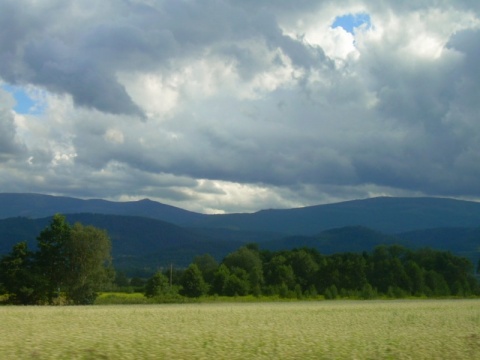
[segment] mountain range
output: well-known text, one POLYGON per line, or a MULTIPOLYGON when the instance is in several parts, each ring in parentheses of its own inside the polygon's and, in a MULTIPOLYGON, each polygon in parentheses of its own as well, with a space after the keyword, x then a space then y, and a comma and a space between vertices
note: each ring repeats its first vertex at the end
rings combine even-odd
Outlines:
POLYGON ((228 253, 249 242, 258 243, 262 249, 272 250, 289 249, 306 246, 315 248, 324 253, 369 251, 381 244, 398 244, 413 248, 428 247, 449 251, 466 257, 476 264, 480 256, 480 203, 442 198, 405 198, 383 197, 290 209, 276 209, 264 210, 254 213, 214 215, 200 214, 146 199, 132 202, 115 202, 103 200, 86 200, 37 194, 0 193, 0 255, 8 253, 13 245, 20 241, 26 241, 34 249, 36 236, 48 225, 51 216, 56 213, 65 214, 70 223, 78 222, 106 229, 112 240, 112 250, 115 266, 130 273, 150 273, 156 269, 170 265, 185 266, 197 255, 209 253, 220 261, 228 253))

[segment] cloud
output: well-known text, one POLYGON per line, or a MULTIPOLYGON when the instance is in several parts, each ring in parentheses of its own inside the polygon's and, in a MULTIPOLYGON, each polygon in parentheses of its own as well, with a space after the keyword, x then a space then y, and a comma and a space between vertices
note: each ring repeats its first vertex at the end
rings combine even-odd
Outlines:
POLYGON ((0 89, 0 163, 11 160, 13 160, 23 153, 24 149, 21 143, 17 137, 14 114, 11 110, 15 103, 12 96, 4 90, 0 89))
POLYGON ((426 0, 411 2, 345 0, 341 1, 248 1, 210 0, 195 2, 178 0, 66 1, 27 1, 29 6, 9 0, 0 2, 0 21, 8 27, 0 36, 0 77, 11 85, 39 89, 43 111, 23 115, 15 113, 13 100, 4 92, 0 114, 0 152, 4 158, 0 171, 5 191, 30 191, 115 199, 131 199, 148 197, 186 208, 211 212, 251 211, 269 207, 290 207, 380 195, 425 195, 479 198, 479 90, 480 6, 474 1, 442 2, 426 0), (369 26, 358 26, 352 33, 334 25, 336 19, 347 14, 364 14, 369 17, 369 26))

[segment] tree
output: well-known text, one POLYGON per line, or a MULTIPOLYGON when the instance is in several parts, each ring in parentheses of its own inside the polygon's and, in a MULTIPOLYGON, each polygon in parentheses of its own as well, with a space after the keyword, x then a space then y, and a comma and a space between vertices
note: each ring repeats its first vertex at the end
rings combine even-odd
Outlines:
POLYGON ((43 279, 41 292, 45 294, 47 302, 52 303, 54 298, 59 296, 63 286, 67 272, 67 265, 65 251, 65 246, 70 237, 70 233, 71 229, 64 216, 57 213, 52 219, 50 225, 41 232, 37 238, 38 246, 38 250, 35 255, 37 270, 43 279))
POLYGON ((430 291, 430 296, 447 296, 451 294, 450 289, 447 283, 442 275, 438 273, 433 270, 430 270, 425 273, 425 283, 430 291))
POLYGON ((182 287, 181 294, 188 297, 199 297, 203 295, 207 292, 207 286, 204 280, 201 272, 196 264, 191 264, 185 271, 182 277, 181 283, 182 287))
POLYGON ((405 270, 409 277, 411 286, 410 291, 412 295, 420 296, 425 293, 425 287, 424 270, 420 268, 418 264, 412 260, 408 260, 405 266, 405 270))
POLYGON ((64 248, 65 260, 67 267, 64 281, 66 286, 66 292, 67 298, 75 304, 89 304, 93 303, 97 295, 97 291, 104 286, 112 281, 114 277, 114 273, 111 261, 111 242, 106 231, 90 226, 84 226, 77 222, 71 229, 69 238, 65 241, 64 248))
POLYGON ((21 242, 15 245, 14 245, 11 253, 3 257, 0 261, 0 283, 3 284, 4 289, 9 296, 9 300, 11 303, 22 304, 36 304, 40 301, 37 290, 39 282, 33 270, 33 253, 29 250, 26 242, 21 242))
POLYGON ((309 288, 310 285, 313 284, 319 268, 318 264, 317 264, 313 255, 305 249, 301 249, 292 251, 289 261, 293 270, 297 282, 301 287, 303 292, 304 291, 309 288))
POLYGON ((329 286, 325 291, 324 295, 325 299, 330 299, 328 300, 336 299, 338 296, 338 291, 337 287, 333 284, 334 285, 329 286))
POLYGON ((209 254, 205 254, 200 256, 195 256, 193 263, 197 265, 202 274, 204 279, 208 284, 212 284, 216 270, 218 269, 218 264, 214 257, 209 254))
POLYGON ((244 269, 240 268, 234 268, 229 276, 226 281, 224 288, 224 295, 231 296, 244 296, 249 294, 250 288, 250 284, 248 280, 248 274, 244 269))
POLYGON ((169 280, 164 274, 159 271, 149 278, 145 286, 145 296, 149 298, 153 297, 158 296, 164 295, 168 293, 170 289, 169 280))
POLYGON ((234 252, 227 255, 223 262, 228 267, 231 272, 236 268, 245 270, 248 275, 248 279, 250 291, 256 295, 260 295, 260 290, 263 285, 264 281, 263 274, 263 267, 261 259, 259 255, 258 251, 251 248, 246 247, 242 247, 234 252))
POLYGON ((295 285, 295 276, 291 265, 287 263, 285 256, 281 255, 275 255, 264 265, 265 281, 271 288, 276 289, 285 288, 289 290, 293 289, 295 285))
POLYGON ((35 304, 54 303, 59 296, 64 294, 69 301, 75 304, 88 304, 93 303, 100 288, 113 279, 114 272, 112 267, 110 254, 111 248, 110 240, 105 231, 93 227, 76 224, 72 227, 67 223, 64 216, 57 214, 52 219, 50 225, 41 232, 37 238, 38 244, 38 251, 33 253, 28 250, 26 243, 20 243, 14 246, 11 254, 2 258, 0 262, 0 272, 4 286, 11 296, 12 302, 24 304, 35 304))
POLYGON ((229 277, 231 276, 230 271, 226 266, 225 264, 221 264, 215 272, 213 281, 212 286, 210 290, 212 294, 223 295, 224 295, 225 291, 225 287, 229 277))

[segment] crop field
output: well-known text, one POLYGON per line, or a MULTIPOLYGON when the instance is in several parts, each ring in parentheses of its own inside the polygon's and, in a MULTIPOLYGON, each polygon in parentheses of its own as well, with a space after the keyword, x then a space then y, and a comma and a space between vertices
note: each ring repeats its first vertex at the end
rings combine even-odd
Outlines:
POLYGON ((480 355, 480 300, 404 300, 400 301, 330 301, 275 303, 213 303, 162 305, 116 305, 77 307, 0 307, 0 357, 7 359, 478 359, 480 355))

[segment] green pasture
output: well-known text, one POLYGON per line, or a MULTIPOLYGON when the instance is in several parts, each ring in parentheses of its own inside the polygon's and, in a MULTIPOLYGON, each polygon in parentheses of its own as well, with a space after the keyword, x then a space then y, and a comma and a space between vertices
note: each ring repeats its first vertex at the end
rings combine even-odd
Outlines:
POLYGON ((120 305, 55 307, 15 306, 0 306, 0 346, 2 358, 9 359, 476 359, 480 353, 480 299, 470 300, 417 300, 333 301, 238 303, 220 303, 120 305))

